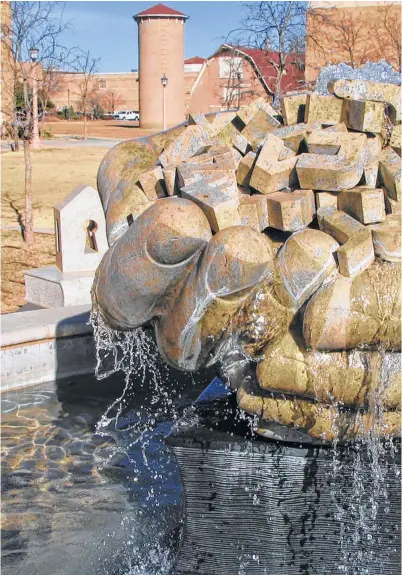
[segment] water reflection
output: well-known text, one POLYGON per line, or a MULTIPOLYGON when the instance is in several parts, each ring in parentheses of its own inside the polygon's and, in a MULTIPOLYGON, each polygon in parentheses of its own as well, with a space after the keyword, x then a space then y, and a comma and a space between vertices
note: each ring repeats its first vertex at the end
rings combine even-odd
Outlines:
POLYGON ((208 381, 203 377, 195 383, 190 376, 169 373, 173 399, 169 411, 146 390, 135 390, 135 380, 129 393, 129 400, 109 409, 109 421, 99 429, 98 424, 106 410, 121 393, 125 385, 124 379, 118 375, 99 381, 92 377, 41 386, 4 394, 2 401, 2 566, 4 575, 109 574, 141 574, 169 572, 177 543, 182 512, 180 480, 176 463, 163 441, 172 423, 194 399, 208 381), (113 419, 119 410, 120 418, 113 419))

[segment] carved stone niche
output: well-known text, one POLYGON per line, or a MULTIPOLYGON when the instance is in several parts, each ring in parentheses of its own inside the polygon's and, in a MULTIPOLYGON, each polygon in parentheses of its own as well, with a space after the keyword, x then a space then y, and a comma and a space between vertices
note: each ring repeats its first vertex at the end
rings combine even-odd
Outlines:
POLYGON ((56 243, 56 266, 60 271, 65 272, 95 271, 108 247, 104 212, 98 192, 90 186, 80 185, 60 203, 54 207, 54 212, 56 243))
POLYGON ((80 185, 60 203, 54 207, 56 246, 56 266, 50 266, 37 269, 28 270, 24 272, 25 285, 25 300, 29 303, 41 307, 60 307, 78 305, 87 305, 91 303, 91 288, 96 270, 102 258, 108 247, 105 218, 100 198, 98 192, 90 186, 80 185))

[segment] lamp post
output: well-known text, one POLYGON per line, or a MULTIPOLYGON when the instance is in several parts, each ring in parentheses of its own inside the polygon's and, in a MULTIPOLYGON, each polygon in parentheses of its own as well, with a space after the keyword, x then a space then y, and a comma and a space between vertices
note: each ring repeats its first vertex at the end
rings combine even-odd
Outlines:
POLYGON ((32 123, 33 121, 32 131, 31 148, 36 149, 40 147, 39 129, 38 114, 38 84, 36 72, 36 63, 38 59, 39 54, 39 50, 35 48, 31 48, 29 51, 29 56, 33 65, 32 86, 33 95, 32 93, 32 123))
POLYGON ((163 131, 167 130, 166 129, 166 87, 168 83, 168 79, 165 74, 164 74, 161 79, 161 83, 163 88, 163 131))

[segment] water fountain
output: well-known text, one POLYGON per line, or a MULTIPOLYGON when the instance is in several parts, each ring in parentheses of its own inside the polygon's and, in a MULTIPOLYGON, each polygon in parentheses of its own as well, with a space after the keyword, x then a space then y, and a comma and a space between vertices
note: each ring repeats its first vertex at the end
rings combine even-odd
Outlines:
POLYGON ((98 187, 103 206, 109 247, 98 268, 92 290, 92 322, 96 347, 96 375, 8 392, 3 403, 3 566, 5 573, 133 575, 202 574, 397 574, 400 566, 400 177, 400 107, 396 85, 342 77, 342 66, 328 92, 284 96, 280 113, 262 99, 239 111, 189 117, 189 125, 114 147, 103 160, 98 173, 98 187))
POLYGON ((174 428, 167 441, 179 461, 186 502, 182 546, 175 566, 178 573, 368 573, 397 573, 399 562, 399 523, 400 351, 400 87, 394 84, 340 78, 330 84, 331 95, 305 94, 285 96, 281 102, 283 116, 261 99, 241 111, 211 117, 190 116, 189 125, 141 142, 128 142, 114 148, 101 163, 98 185, 106 217, 109 247, 97 271, 92 291, 94 319, 107 352, 126 356, 124 341, 140 338, 142 328, 152 329, 161 358, 174 368, 192 373, 214 366, 230 392, 222 392, 221 384, 208 400, 201 399, 174 428), (296 123, 305 108, 305 123, 296 123))

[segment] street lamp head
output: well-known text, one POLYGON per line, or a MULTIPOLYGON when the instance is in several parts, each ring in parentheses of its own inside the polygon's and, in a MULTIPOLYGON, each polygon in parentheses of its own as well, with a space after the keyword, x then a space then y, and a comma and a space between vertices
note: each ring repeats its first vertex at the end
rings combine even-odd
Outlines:
POLYGON ((165 74, 164 74, 161 79, 162 86, 165 87, 166 87, 168 83, 168 79, 165 74))
POLYGON ((29 54, 30 60, 34 63, 38 60, 39 52, 40 51, 36 48, 33 47, 29 49, 29 54))

